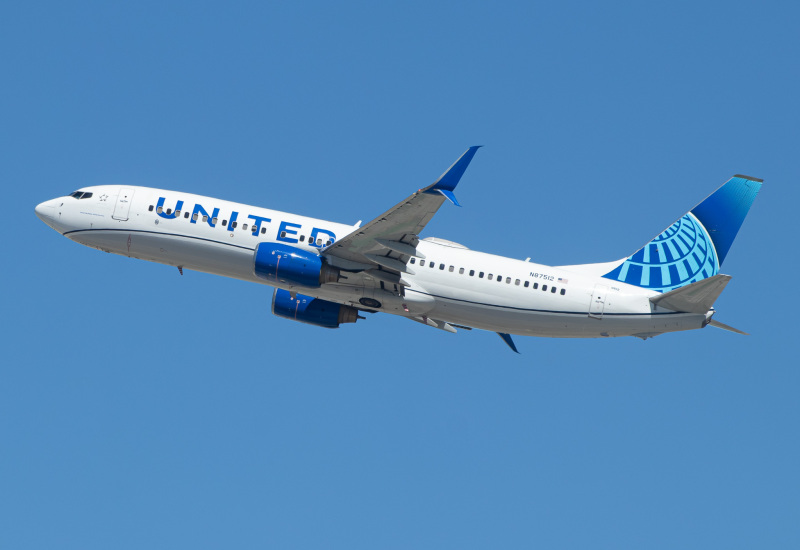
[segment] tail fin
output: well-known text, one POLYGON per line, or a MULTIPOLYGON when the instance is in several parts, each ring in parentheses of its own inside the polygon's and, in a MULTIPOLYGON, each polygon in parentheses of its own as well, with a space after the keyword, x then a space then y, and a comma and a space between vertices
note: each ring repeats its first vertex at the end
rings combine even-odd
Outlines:
POLYGON ((628 258, 622 260, 602 277, 657 291, 666 292, 711 277, 717 274, 762 184, 763 180, 737 174, 699 204, 651 241, 628 258))

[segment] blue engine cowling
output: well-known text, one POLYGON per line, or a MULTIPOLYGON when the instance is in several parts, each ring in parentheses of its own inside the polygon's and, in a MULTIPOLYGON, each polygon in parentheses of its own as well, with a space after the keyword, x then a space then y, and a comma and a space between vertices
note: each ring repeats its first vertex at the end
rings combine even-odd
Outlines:
POLYGON ((254 256, 254 272, 257 277, 264 279, 274 284, 281 284, 296 285, 317 288, 324 283, 339 281, 339 270, 326 264, 321 257, 313 252, 278 243, 262 242, 257 245, 254 256))
POLYGON ((273 296, 272 309, 274 315, 326 328, 338 328, 340 324, 354 322, 358 319, 358 309, 328 301, 299 294, 293 300, 289 291, 282 289, 276 289, 273 296))

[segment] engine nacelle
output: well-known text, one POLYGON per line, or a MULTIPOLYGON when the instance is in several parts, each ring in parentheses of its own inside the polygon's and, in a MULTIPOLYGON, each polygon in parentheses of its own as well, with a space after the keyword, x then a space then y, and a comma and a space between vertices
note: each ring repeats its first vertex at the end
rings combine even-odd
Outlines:
POLYGON ((357 309, 352 307, 328 301, 299 294, 293 300, 289 291, 277 288, 273 296, 272 314, 305 323, 328 328, 338 328, 341 323, 355 323, 359 318, 357 309))
POLYGON ((254 272, 256 276, 277 285, 282 284, 296 285, 317 288, 324 283, 339 281, 339 269, 330 266, 317 254, 284 244, 263 242, 257 245, 254 256, 254 272))

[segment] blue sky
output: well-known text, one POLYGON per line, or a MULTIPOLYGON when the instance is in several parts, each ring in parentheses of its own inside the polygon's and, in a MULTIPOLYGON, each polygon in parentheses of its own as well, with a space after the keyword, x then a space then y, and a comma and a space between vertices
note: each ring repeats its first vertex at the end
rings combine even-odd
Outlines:
POLYGON ((467 3, 28 2, 4 5, 0 19, 0 170, 7 208, 0 402, 0 548, 489 548, 753 548, 797 548, 800 542, 798 361, 791 286, 799 265, 790 234, 798 199, 800 123, 797 7, 793 2, 467 3), (650 339, 564 340, 516 338, 522 355, 512 354, 495 334, 475 331, 452 335, 379 314, 337 330, 319 329, 272 317, 269 288, 100 253, 62 238, 34 217, 35 204, 90 184, 125 183, 193 192, 348 223, 372 218, 434 179, 470 145, 483 144, 458 188, 462 208, 445 205, 424 232, 482 250, 552 265, 613 260, 630 254, 737 172, 764 178, 765 184, 722 269, 734 278, 717 303, 718 319, 753 334, 746 338, 711 328, 650 339))

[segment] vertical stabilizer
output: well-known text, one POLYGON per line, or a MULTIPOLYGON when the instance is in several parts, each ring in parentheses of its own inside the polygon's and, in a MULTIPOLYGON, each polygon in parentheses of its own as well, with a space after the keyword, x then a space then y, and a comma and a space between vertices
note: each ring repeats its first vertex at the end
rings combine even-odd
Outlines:
POLYGON ((622 260, 603 277, 662 292, 666 292, 713 276, 717 274, 764 180, 738 175, 732 178, 703 201, 631 256, 622 260))

